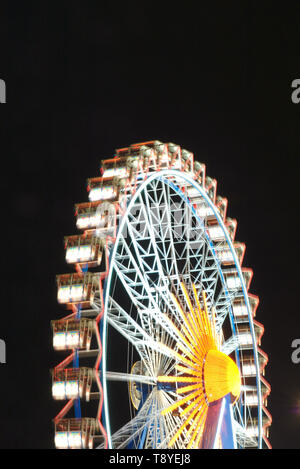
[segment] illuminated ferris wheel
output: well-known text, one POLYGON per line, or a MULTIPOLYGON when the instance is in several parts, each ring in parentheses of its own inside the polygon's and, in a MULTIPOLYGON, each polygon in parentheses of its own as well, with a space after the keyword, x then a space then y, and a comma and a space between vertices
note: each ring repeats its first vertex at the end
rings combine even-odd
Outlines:
POLYGON ((76 272, 57 276, 58 302, 68 307, 70 314, 52 322, 54 349, 69 353, 52 371, 52 393, 54 399, 66 401, 64 407, 55 418, 55 444, 57 448, 102 448, 131 449, 260 448, 269 447, 268 434, 272 419, 266 407, 270 386, 263 376, 268 357, 259 346, 265 328, 255 319, 259 298, 248 292, 253 270, 242 267, 245 245, 235 240, 237 221, 227 217, 227 199, 217 195, 217 182, 206 175, 205 165, 194 160, 193 154, 175 144, 150 141, 117 150, 114 158, 101 161, 101 176, 88 180, 89 202, 76 204, 77 227, 82 234, 65 237, 66 262, 76 267, 76 272))

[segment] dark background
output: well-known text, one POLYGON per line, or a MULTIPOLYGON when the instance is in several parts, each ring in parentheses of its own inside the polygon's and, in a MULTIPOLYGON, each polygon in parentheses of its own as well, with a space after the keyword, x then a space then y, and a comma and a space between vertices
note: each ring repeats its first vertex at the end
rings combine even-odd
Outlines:
POLYGON ((291 102, 291 81, 300 77, 299 56, 299 3, 290 1, 281 6, 272 1, 252 2, 181 2, 181 7, 171 4, 166 12, 148 2, 131 3, 62 1, 57 2, 10 2, 1 5, 0 26, 0 76, 7 84, 7 104, 0 105, 1 203, 2 261, 0 337, 7 342, 7 363, 0 366, 0 448, 53 448, 53 430, 51 420, 58 411, 57 404, 52 402, 49 369, 58 362, 59 356, 52 352, 50 320, 58 317, 56 298, 55 274, 68 271, 64 261, 63 236, 76 233, 73 204, 87 200, 85 185, 86 177, 97 176, 100 159, 112 156, 115 148, 150 139, 175 142, 193 152, 198 160, 206 163, 208 174, 218 180, 218 192, 229 199, 228 215, 239 220, 236 239, 248 244, 244 264, 254 269, 251 291, 261 297, 257 317, 265 326, 262 348, 270 355, 265 377, 273 385, 268 407, 274 417, 269 438, 274 448, 300 448, 300 366, 291 362, 291 341, 300 336, 300 324, 298 306, 298 192, 298 170, 300 106, 291 102))

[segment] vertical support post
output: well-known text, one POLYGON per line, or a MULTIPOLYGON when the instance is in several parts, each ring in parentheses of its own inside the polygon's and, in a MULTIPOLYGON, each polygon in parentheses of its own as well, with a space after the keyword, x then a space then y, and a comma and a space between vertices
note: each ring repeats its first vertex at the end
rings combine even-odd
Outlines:
POLYGON ((6 362, 6 345, 4 340, 0 339, 0 363, 5 364, 6 362))

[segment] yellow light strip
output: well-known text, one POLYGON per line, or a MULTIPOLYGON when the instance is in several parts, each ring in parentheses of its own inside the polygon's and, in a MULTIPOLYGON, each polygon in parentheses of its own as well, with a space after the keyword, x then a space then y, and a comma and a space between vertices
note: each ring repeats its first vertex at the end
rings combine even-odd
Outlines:
POLYGON ((182 411, 180 414, 182 416, 183 416, 190 412, 195 405, 200 402, 199 406, 207 405, 203 394, 200 394, 199 397, 192 402, 184 409, 182 411))
MULTIPOLYGON (((173 437, 170 441, 168 445, 168 447, 169 447, 173 446, 183 431, 189 423, 199 410, 199 406, 198 405, 186 420, 181 426, 173 437)), ((181 414, 182 416, 182 413, 181 414)))
MULTIPOLYGON (((198 346, 199 338, 199 334, 194 323, 188 316, 188 314, 185 314, 178 302, 177 303, 182 313, 182 317, 184 322, 188 328, 190 333, 193 337, 194 341, 196 342, 196 346, 198 346)), ((182 283, 181 285, 183 285, 182 283)))
MULTIPOLYGON (((186 316, 179 303, 177 299, 174 295, 175 294, 171 293, 171 297, 172 297, 174 303, 175 303, 180 314, 185 325, 186 323, 188 327, 188 324, 186 320, 186 316)), ((196 348, 197 346, 197 337, 195 341, 193 335, 190 330, 186 329, 187 328, 183 325, 182 324, 182 328, 190 341, 196 348)))
POLYGON ((193 445, 193 443, 197 435, 200 433, 200 438, 201 436, 200 429, 201 425, 204 426, 205 421, 207 414, 207 410, 206 408, 206 412, 202 412, 199 418, 199 420, 198 424, 197 424, 192 436, 187 447, 187 449, 191 449, 191 448, 193 445))
POLYGON ((187 364, 188 365, 193 368, 195 367, 195 363, 187 359, 166 345, 162 343, 159 343, 160 347, 162 347, 168 353, 179 360, 180 361, 187 364))
POLYGON ((196 392, 192 393, 185 397, 177 401, 173 404, 166 408, 162 410, 161 415, 165 415, 175 410, 179 407, 187 402, 192 399, 199 394, 198 391, 194 391, 196 392))
POLYGON ((213 337, 211 325, 211 321, 209 321, 209 319, 207 305, 206 295, 204 291, 203 290, 202 294, 204 305, 205 311, 204 318, 205 322, 207 325, 209 333, 209 335, 211 338, 213 337))
POLYGON ((190 375, 202 377, 202 371, 195 371, 185 367, 179 364, 176 364, 175 367, 177 370, 190 375))
MULTIPOLYGON (((187 338, 181 333, 177 327, 170 319, 166 314, 164 314, 164 318, 172 328, 179 338, 181 338, 184 343, 192 353, 193 355, 185 349, 185 352, 182 348, 182 346, 178 341, 178 347, 187 355, 193 360, 202 359, 202 354, 198 352, 198 348, 196 343, 194 342, 195 347, 191 347, 191 345, 187 338)), ((185 328, 183 329, 187 332, 185 328)))
POLYGON ((202 428, 198 430, 198 435, 195 442, 195 448, 198 448, 200 440, 200 439, 203 435, 205 420, 206 422, 207 412, 205 416, 204 415, 204 420, 202 424, 202 428))
POLYGON ((190 299, 186 288, 184 284, 182 283, 180 284, 182 289, 187 303, 192 316, 194 321, 193 320, 193 324, 191 320, 191 322, 196 335, 197 340, 199 337, 199 329, 201 329, 201 327, 199 323, 197 321, 192 304, 190 299))
POLYGON ((198 383, 193 385, 185 386, 177 389, 177 393, 180 394, 191 391, 200 387, 201 391, 202 389, 202 382, 198 380, 198 383))
POLYGON ((198 376, 198 378, 189 377, 173 376, 158 376, 156 381, 168 383, 179 382, 185 382, 189 383, 192 382, 196 382, 201 383, 198 376))
POLYGON ((203 326, 204 328, 207 341, 207 346, 209 350, 210 347, 214 347, 214 341, 212 337, 212 333, 210 321, 209 320, 207 308, 205 302, 204 305, 205 307, 204 311, 201 311, 201 315, 203 326))
POLYGON ((211 311, 212 311, 212 326, 214 342, 217 344, 218 344, 218 339, 216 331, 216 321, 215 308, 213 307, 211 311))
MULTIPOLYGON (((185 337, 173 322, 166 314, 163 314, 164 319, 165 319, 172 328, 179 338, 181 338, 183 342, 187 345, 189 349, 194 351, 196 355, 200 358, 200 356, 197 350, 197 348, 195 349, 192 348, 190 342, 188 342, 189 337, 187 338, 185 337)), ((187 332, 185 328, 183 328, 186 332, 187 332)), ((195 342, 194 345, 196 346, 195 342)), ((188 335, 186 334, 185 334, 186 336, 188 335)))
POLYGON ((213 346, 211 338, 212 338, 211 330, 209 326, 209 323, 207 309, 204 312, 201 308, 201 306, 198 297, 196 288, 194 284, 192 286, 195 299, 197 307, 197 315, 200 327, 199 331, 199 335, 206 346, 206 351, 208 347, 213 346))
MULTIPOLYGON (((199 423, 199 427, 200 427, 202 419, 202 416, 207 414, 208 409, 207 405, 205 409, 205 407, 201 410, 199 411, 191 425, 188 431, 187 432, 187 438, 191 434, 195 426, 198 428, 198 421, 199 423)), ((186 447, 189 448, 189 447, 190 446, 186 447)))
MULTIPOLYGON (((186 355, 192 360, 196 363, 199 359, 200 358, 196 356, 192 353, 185 347, 181 344, 178 341, 177 346, 185 355, 186 355)), ((202 354, 201 359, 203 356, 202 354)))

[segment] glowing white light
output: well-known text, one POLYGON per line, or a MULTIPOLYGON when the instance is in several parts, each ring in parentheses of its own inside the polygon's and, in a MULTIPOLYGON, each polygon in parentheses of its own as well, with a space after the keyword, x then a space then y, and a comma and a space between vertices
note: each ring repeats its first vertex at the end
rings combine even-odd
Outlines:
POLYGON ((69 301, 70 297, 70 286, 61 286, 58 290, 58 302, 61 303, 65 303, 69 301))
POLYGON ((78 256, 81 261, 93 260, 95 252, 95 248, 89 245, 83 245, 85 246, 80 246, 79 249, 78 256))
POLYGON ((107 223, 107 216, 106 216, 102 214, 88 215, 84 214, 86 215, 82 215, 77 218, 77 228, 80 229, 84 229, 96 227, 102 228, 100 227, 105 227, 107 223))
POLYGON ((79 332, 77 331, 74 331, 66 333, 66 343, 67 347, 75 347, 79 345, 79 332))
POLYGON ((54 399, 64 399, 66 398, 65 387, 65 382, 54 382, 52 386, 52 395, 54 399))
POLYGON ((64 349, 66 346, 66 340, 65 333, 63 332, 56 332, 53 337, 53 345, 54 349, 64 349))
POLYGON ((82 285, 70 285, 72 286, 66 285, 68 286, 60 286, 58 290, 58 296, 57 294, 58 302, 61 303, 67 303, 71 301, 78 301, 85 300, 87 297, 87 288, 82 285))
POLYGON ((199 192, 197 188, 193 187, 191 187, 187 189, 187 193, 188 197, 192 198, 195 197, 199 196, 199 192))
POLYGON ((234 304, 233 307, 233 314, 236 316, 246 316, 248 313, 247 308, 245 304, 241 303, 242 304, 234 304))
POLYGON ((66 432, 56 432, 55 437, 55 445, 57 449, 64 449, 68 448, 68 433, 66 432))
POLYGON ((74 380, 70 381, 66 381, 65 384, 66 394, 69 399, 71 398, 78 397, 82 397, 82 386, 79 385, 79 381, 77 380, 74 380))
POLYGON ((71 399, 75 398, 82 397, 82 385, 78 383, 80 382, 77 380, 74 380, 70 381, 59 381, 53 382, 52 388, 52 392, 53 398, 58 400, 67 399, 71 399))
POLYGON ((71 288, 70 294, 72 302, 73 301, 77 301, 81 300, 86 299, 87 295, 87 288, 82 285, 72 285, 71 288))
POLYGON ((232 275, 231 276, 227 275, 229 276, 226 276, 226 282, 229 289, 232 289, 241 288, 241 281, 239 277, 240 276, 236 276, 232 275))
POLYGON ((84 229, 90 226, 90 216, 86 214, 81 214, 83 215, 78 216, 76 226, 77 224, 77 228, 82 229, 84 229))
POLYGON ((247 428, 247 435, 251 437, 258 437, 258 426, 252 426, 247 428))
POLYGON ((53 345, 54 349, 58 350, 69 349, 77 348, 81 348, 83 343, 83 339, 80 335, 80 331, 70 331, 66 332, 58 332, 54 333, 53 340, 53 345))
POLYGON ((240 345, 249 345, 253 343, 252 341, 252 337, 251 333, 239 333, 238 337, 240 345))
POLYGON ((101 214, 97 214, 95 215, 90 217, 90 226, 101 228, 105 227, 107 224, 107 216, 101 214))
POLYGON ((104 169, 103 177, 107 178, 110 177, 118 176, 119 177, 126 177, 127 175, 127 168, 125 167, 120 167, 118 168, 109 168, 105 170, 104 169))
POLYGON ((225 237, 222 228, 219 226, 208 227, 208 233, 211 239, 213 240, 220 239, 224 239, 225 237))
POLYGON ((258 395, 256 394, 246 394, 245 397, 245 404, 250 406, 253 405, 258 405, 258 395))
POLYGON ((57 449, 65 449, 69 448, 74 449, 84 448, 84 438, 82 437, 82 433, 79 431, 73 431, 71 432, 56 432, 55 437, 55 445, 57 449))
POLYGON ((95 249, 92 249, 92 246, 88 245, 84 245, 82 246, 74 246, 67 248, 66 253, 66 261, 69 263, 81 262, 93 260, 95 252, 95 249))
POLYGON ((243 376, 255 376, 256 374, 256 368, 254 363, 242 363, 242 372, 243 376))
POLYGON ((204 205, 199 206, 201 207, 197 207, 196 211, 199 216, 203 218, 214 215, 214 214, 213 210, 209 207, 204 205))
POLYGON ((232 252, 228 249, 227 250, 219 251, 218 252, 218 257, 221 262, 233 262, 233 256, 232 252))
POLYGON ((72 431, 74 432, 69 432, 69 444, 71 448, 79 448, 83 447, 84 443, 84 440, 80 431, 78 432, 72 431))
POLYGON ((114 197, 115 195, 115 191, 113 186, 107 186, 105 187, 96 187, 90 190, 89 194, 89 198, 91 201, 106 200, 114 197))

